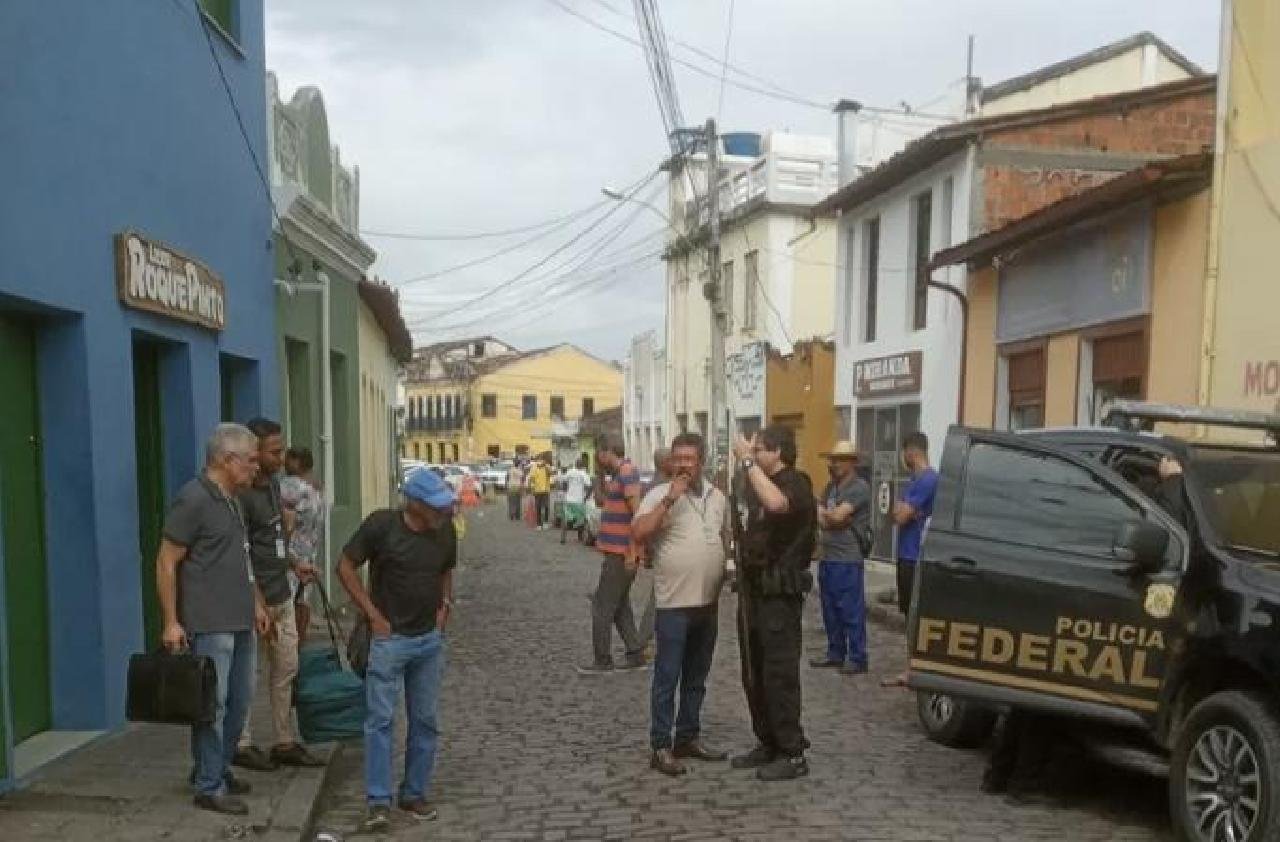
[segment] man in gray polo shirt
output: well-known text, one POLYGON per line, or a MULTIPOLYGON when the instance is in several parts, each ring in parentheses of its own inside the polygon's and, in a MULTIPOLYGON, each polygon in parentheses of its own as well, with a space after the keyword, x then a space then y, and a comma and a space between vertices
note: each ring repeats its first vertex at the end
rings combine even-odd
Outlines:
POLYGON ((868 668, 864 579, 864 557, 869 548, 870 503, 871 495, 868 483, 857 475, 857 449, 848 441, 839 441, 829 453, 823 454, 829 461, 830 480, 816 510, 821 535, 819 573, 821 604, 828 645, 825 658, 810 661, 812 667, 838 669, 842 674, 855 676, 866 673, 868 668))
POLYGON ((219 424, 207 442, 204 474, 188 482, 178 493, 167 515, 156 563, 157 588, 164 621, 163 644, 173 652, 189 647, 194 654, 212 659, 217 675, 216 715, 213 723, 192 727, 194 802, 200 808, 236 815, 248 814, 247 805, 236 796, 247 793, 249 786, 233 777, 229 769, 254 691, 256 643, 254 633, 265 634, 270 623, 261 594, 255 585, 243 515, 235 494, 251 485, 257 472, 257 439, 249 429, 236 424, 219 424))
POLYGON ((630 527, 633 540, 648 546, 654 572, 656 646, 651 695, 651 768, 675 777, 686 771, 681 758, 723 762, 728 754, 708 748, 701 739, 700 713, 718 632, 718 600, 724 576, 728 544, 727 500, 722 492, 703 479, 704 442, 700 435, 683 432, 674 439, 671 452, 672 480, 655 485, 644 498, 630 527), (677 687, 680 699, 678 717, 674 712, 677 687))

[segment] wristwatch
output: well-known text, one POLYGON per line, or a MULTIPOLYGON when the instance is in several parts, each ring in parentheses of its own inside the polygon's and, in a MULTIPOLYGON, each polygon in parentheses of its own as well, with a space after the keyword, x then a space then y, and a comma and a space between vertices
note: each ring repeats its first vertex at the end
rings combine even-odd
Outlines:
POLYGON ((753 459, 749 458, 744 458, 739 463, 741 468, 744 472, 749 470, 756 465, 753 459))

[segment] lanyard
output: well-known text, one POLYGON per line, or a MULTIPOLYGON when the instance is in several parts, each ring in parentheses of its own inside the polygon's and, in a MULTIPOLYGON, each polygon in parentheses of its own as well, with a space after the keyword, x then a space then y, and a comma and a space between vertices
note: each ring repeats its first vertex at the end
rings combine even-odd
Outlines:
POLYGON ((253 583, 255 579, 252 567, 250 544, 246 525, 242 514, 235 502, 227 495, 211 480, 206 477, 200 477, 207 493, 215 499, 219 499, 224 502, 235 518, 240 528, 240 533, 243 539, 242 543, 248 575, 249 582, 253 583))

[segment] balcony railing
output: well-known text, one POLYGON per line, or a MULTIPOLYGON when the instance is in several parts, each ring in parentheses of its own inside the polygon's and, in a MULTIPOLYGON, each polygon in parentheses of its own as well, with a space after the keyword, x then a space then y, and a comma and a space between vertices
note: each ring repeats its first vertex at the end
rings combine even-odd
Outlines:
MULTIPOLYGON (((761 200, 781 204, 809 205, 816 203, 837 189, 838 167, 834 159, 780 155, 769 155, 722 176, 718 185, 721 217, 730 217, 753 202, 761 200)), ((709 198, 701 195, 697 200, 691 198, 685 202, 685 217, 702 225, 709 222, 709 198)))

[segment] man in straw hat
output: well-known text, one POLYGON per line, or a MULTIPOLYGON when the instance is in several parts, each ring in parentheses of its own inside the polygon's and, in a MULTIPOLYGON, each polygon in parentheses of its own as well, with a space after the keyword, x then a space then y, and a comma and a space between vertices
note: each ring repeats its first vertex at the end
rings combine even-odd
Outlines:
POLYGON ((820 498, 817 513, 820 534, 819 573, 818 577, 823 617, 828 643, 825 657, 810 662, 811 667, 838 669, 844 676, 865 674, 868 668, 864 582, 864 559, 870 548, 870 487, 856 472, 857 454, 852 442, 842 440, 822 456, 829 461, 830 480, 820 498))

